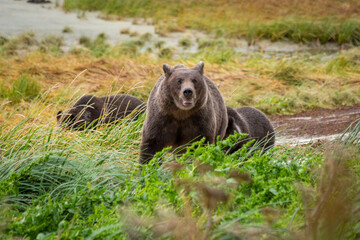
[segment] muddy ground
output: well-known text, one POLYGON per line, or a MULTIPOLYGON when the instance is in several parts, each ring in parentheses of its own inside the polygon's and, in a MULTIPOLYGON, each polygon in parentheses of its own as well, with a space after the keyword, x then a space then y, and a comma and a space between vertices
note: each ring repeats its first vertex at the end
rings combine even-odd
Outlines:
POLYGON ((277 132, 277 143, 280 144, 284 143, 297 144, 303 144, 311 142, 319 142, 328 141, 336 138, 354 122, 360 121, 360 105, 356 105, 354 106, 345 106, 335 109, 316 109, 291 115, 287 115, 269 116, 270 120, 277 132))

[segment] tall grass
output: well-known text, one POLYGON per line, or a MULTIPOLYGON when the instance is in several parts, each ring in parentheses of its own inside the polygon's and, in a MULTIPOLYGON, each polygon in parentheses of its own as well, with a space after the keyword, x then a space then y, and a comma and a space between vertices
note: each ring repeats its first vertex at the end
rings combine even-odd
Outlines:
POLYGON ((90 49, 95 57, 100 57, 108 53, 110 46, 106 41, 107 37, 104 33, 100 33, 94 40, 92 40, 84 36, 79 39, 79 43, 90 49))
MULTIPOLYGON (((179 2, 173 1, 146 1, 142 0, 128 1, 97 1, 81 0, 71 1, 67 0, 63 5, 66 10, 77 8, 83 10, 100 10, 110 14, 117 14, 132 17, 146 17, 155 18, 157 32, 179 31, 189 28, 201 30, 214 33, 218 36, 231 37, 246 37, 250 43, 260 38, 266 38, 275 41, 284 39, 303 43, 317 41, 321 43, 334 42, 339 44, 348 43, 358 45, 360 41, 360 21, 357 17, 351 18, 351 14, 345 14, 348 10, 347 5, 340 2, 329 1, 327 5, 330 9, 326 12, 322 11, 323 5, 319 2, 299 2, 287 1, 283 3, 279 1, 254 1, 250 3, 218 1, 209 0, 198 2, 188 0, 179 2)), ((346 3, 356 9, 359 4, 354 1, 347 0, 346 3)))
POLYGON ((349 147, 343 147, 339 154, 338 148, 332 148, 326 158, 332 164, 335 160, 337 167, 323 168, 323 149, 309 146, 297 146, 293 148, 278 147, 263 154, 247 144, 231 155, 222 150, 244 137, 240 134, 214 144, 204 144, 204 140, 191 144, 182 156, 174 156, 168 148, 157 154, 149 164, 141 167, 137 164, 142 124, 144 120, 143 116, 136 121, 123 121, 116 125, 105 125, 95 130, 75 131, 65 131, 52 124, 40 122, 36 119, 26 119, 16 124, 5 122, 0 127, 0 148, 1 152, 0 171, 0 204, 6 217, 0 225, 7 237, 50 238, 101 238, 114 239, 145 238, 151 236, 181 238, 180 231, 186 229, 187 237, 199 236, 209 238, 227 238, 269 235, 287 239, 287 234, 299 239, 306 235, 303 226, 311 223, 310 233, 330 234, 333 228, 325 229, 327 217, 333 207, 332 202, 325 206, 317 218, 308 213, 315 212, 312 206, 321 206, 328 186, 335 184, 330 193, 340 200, 336 190, 342 187, 342 197, 346 197, 348 203, 342 207, 344 215, 331 223, 342 227, 346 232, 336 232, 340 237, 355 236, 360 231, 356 227, 357 215, 347 218, 358 206, 354 199, 348 198, 356 193, 357 182, 342 179, 350 174, 359 174, 358 143, 358 125, 346 134, 348 140, 344 140, 349 147), (326 180, 334 171, 337 175, 336 182, 326 180), (324 171, 320 178, 317 169, 324 171), (348 165, 356 171, 349 170, 348 165))
POLYGON ((11 127, 5 123, 0 126, 1 138, 2 160, 0 170, 0 176, 2 183, 13 187, 10 189, 3 188, 2 196, 7 195, 7 201, 21 205, 30 203, 44 194, 54 199, 60 198, 66 194, 72 194, 87 187, 89 183, 94 188, 107 188, 110 192, 118 189, 120 184, 125 180, 124 176, 126 169, 132 170, 134 162, 134 156, 136 156, 141 120, 128 125, 125 121, 115 126, 110 126, 100 131, 66 132, 51 124, 43 125, 28 124, 29 119, 26 119, 16 125, 11 127))
POLYGON ((11 83, 10 86, 5 85, 5 82, 0 88, 0 97, 4 98, 8 98, 14 104, 19 102, 22 100, 29 100, 33 99, 38 96, 39 96, 41 88, 41 86, 39 82, 34 78, 30 77, 26 74, 22 74, 11 83))
MULTIPOLYGON (((0 96, 4 104, 11 105, 7 102, 18 103, 23 99, 27 102, 35 98, 42 86, 51 88, 62 82, 67 82, 80 71, 88 68, 93 69, 86 72, 86 78, 80 78, 85 83, 78 86, 93 93, 104 94, 102 87, 110 86, 114 81, 120 83, 128 89, 140 83, 141 88, 129 92, 145 101, 157 78, 162 74, 160 65, 164 62, 171 64, 177 64, 181 63, 190 66, 200 61, 206 61, 206 74, 218 85, 229 106, 250 105, 255 106, 267 113, 273 114, 280 113, 291 113, 316 107, 322 107, 329 108, 341 105, 350 105, 357 104, 360 100, 358 81, 359 75, 359 50, 355 48, 328 55, 321 53, 312 54, 308 53, 302 53, 292 56, 281 55, 273 56, 267 53, 258 53, 246 54, 238 53, 226 39, 214 40, 198 40, 199 51, 195 53, 183 54, 174 48, 169 48, 160 43, 155 44, 157 48, 151 52, 144 51, 145 41, 140 39, 121 43, 115 46, 111 46, 107 43, 105 34, 100 34, 96 39, 80 38, 80 42, 84 46, 71 49, 69 53, 62 53, 59 49, 60 39, 53 36, 42 39, 35 50, 26 50, 26 55, 19 60, 6 51, 1 58, 0 70, 4 73, 0 90, 0 96), (51 68, 47 65, 49 61, 53 62, 51 68), (5 67, 8 61, 12 68, 5 67), (18 74, 19 70, 23 75, 18 74)), ((50 93, 51 98, 57 99, 59 91, 50 93)), ((12 42, 13 38, 7 41, 12 42)))
POLYGON ((274 20, 267 23, 257 24, 250 25, 247 35, 248 41, 253 41, 259 38, 265 38, 273 41, 284 40, 289 40, 301 43, 306 43, 314 41, 318 41, 322 44, 330 42, 336 43, 340 45, 346 43, 351 43, 355 45, 360 45, 360 19, 348 19, 344 20, 334 19, 326 19, 320 20, 304 19, 296 17, 289 17, 287 18, 274 20))
MULTIPOLYGON (((9 227, 11 234, 27 236, 33 238, 39 237, 44 234, 63 235, 68 231, 75 237, 80 226, 85 227, 90 232, 82 232, 81 236, 88 236, 94 233, 93 221, 97 221, 101 218, 104 222, 97 227, 102 227, 115 222, 119 226, 123 220, 112 215, 117 207, 126 202, 133 204, 133 210, 151 214, 155 211, 157 205, 163 201, 175 204, 176 208, 181 206, 182 200, 177 195, 170 175, 154 161, 151 165, 145 166, 141 174, 136 164, 142 118, 138 121, 112 126, 95 131, 73 132, 65 132, 51 125, 35 125, 26 119, 12 128, 4 124, 0 127, 1 137, 2 160, 0 164, 1 202, 10 205, 13 212, 22 221, 12 220, 9 227)), ((245 148, 233 156, 225 156, 219 147, 225 144, 217 146, 213 145, 202 147, 200 143, 195 145, 178 161, 186 163, 190 157, 196 159, 205 164, 209 164, 219 172, 214 174, 215 179, 228 174, 228 168, 233 169, 239 168, 249 156, 245 148), (234 163, 233 158, 239 159, 234 163)), ((260 184, 258 190, 265 196, 246 200, 241 209, 247 211, 254 206, 269 201, 277 202, 279 197, 268 193, 278 190, 264 189, 260 185, 264 184, 264 179, 254 185, 260 184)), ((196 182, 206 180, 209 176, 194 175, 190 173, 196 168, 197 161, 189 164, 181 179, 189 178, 196 182)), ((269 155, 261 157, 257 153, 248 165, 249 169, 257 168, 258 163, 263 165, 270 159, 269 155)), ((277 179, 279 186, 290 184, 291 180, 286 176, 283 180, 277 179)), ((238 210, 228 212, 230 216, 242 212, 238 210)), ((170 156, 164 155, 165 162, 172 161, 170 156)), ((103 230, 101 234, 106 237, 110 233, 103 230)), ((282 166, 278 165, 280 171, 286 171, 282 166)), ((274 203, 286 206, 288 201, 281 203, 274 203)), ((238 198, 244 199, 245 195, 240 194, 238 198)), ((247 191, 249 185, 240 192, 247 191)), ((260 219, 257 217, 249 219, 260 219)))
POLYGON ((53 35, 48 35, 41 40, 40 46, 40 50, 49 53, 61 53, 62 51, 60 47, 63 45, 63 38, 59 36, 53 35))

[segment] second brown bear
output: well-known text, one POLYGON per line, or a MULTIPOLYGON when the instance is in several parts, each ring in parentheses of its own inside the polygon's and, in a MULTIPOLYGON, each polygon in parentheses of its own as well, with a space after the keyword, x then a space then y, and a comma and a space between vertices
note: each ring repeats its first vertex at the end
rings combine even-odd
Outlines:
POLYGON ((159 78, 151 92, 148 100, 147 109, 147 115, 143 126, 142 139, 140 150, 140 163, 147 163, 154 155, 157 152, 168 146, 178 147, 200 137, 205 137, 207 142, 214 143, 217 136, 224 137, 228 120, 225 103, 219 91, 210 79, 204 75, 204 63, 202 61, 193 68, 189 68, 183 65, 178 65, 171 67, 165 63, 163 66, 164 75, 159 78))
POLYGON ((274 130, 269 120, 264 113, 257 109, 252 107, 244 106, 246 107, 242 107, 234 109, 227 106, 228 118, 228 123, 225 138, 234 133, 235 132, 246 133, 249 135, 244 139, 240 140, 240 142, 229 151, 234 152, 242 147, 242 145, 249 141, 253 139, 257 142, 258 147, 259 147, 266 151, 275 145, 275 135, 274 130))
POLYGON ((90 126, 95 127, 99 123, 113 123, 126 117, 127 116, 132 114, 133 119, 137 119, 138 115, 144 112, 146 107, 145 103, 133 96, 125 94, 116 95, 99 97, 92 95, 87 95, 83 96, 68 110, 64 112, 60 111, 57 114, 57 120, 60 125, 66 129, 82 130, 90 126))

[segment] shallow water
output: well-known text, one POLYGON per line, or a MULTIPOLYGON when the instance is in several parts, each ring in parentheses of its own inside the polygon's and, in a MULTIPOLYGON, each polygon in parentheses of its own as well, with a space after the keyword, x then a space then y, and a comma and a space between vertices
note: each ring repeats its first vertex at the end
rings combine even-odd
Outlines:
MULTIPOLYGON (((40 38, 45 35, 52 34, 64 36, 64 44, 63 48, 66 52, 71 46, 79 45, 79 39, 82 35, 94 39, 99 33, 106 33, 109 44, 114 44, 138 39, 138 37, 130 37, 129 34, 120 34, 121 29, 127 29, 131 32, 136 32, 140 35, 146 33, 151 33, 153 37, 150 42, 146 43, 141 51, 151 48, 155 42, 164 41, 164 47, 176 48, 179 53, 193 53, 197 51, 196 39, 208 39, 214 37, 198 31, 190 30, 184 32, 174 33, 169 33, 166 37, 160 36, 155 33, 155 27, 144 23, 134 24, 134 19, 127 19, 120 21, 109 21, 98 18, 99 12, 74 12, 66 13, 61 9, 55 7, 55 3, 41 4, 28 3, 24 0, 1 0, 0 15, 0 35, 14 36, 30 30, 34 31, 40 38), (194 43, 189 49, 184 49, 178 45, 178 40, 185 37, 188 38, 194 43), (67 26, 74 31, 71 33, 62 33, 63 29, 67 26)), ((315 43, 306 45, 283 41, 273 42, 266 40, 260 40, 250 46, 245 39, 232 39, 232 46, 236 52, 247 54, 255 52, 263 52, 273 54, 291 55, 299 52, 318 53, 318 52, 332 54, 340 49, 336 44, 331 44, 319 45, 315 43)), ((63 1, 59 1, 60 6, 63 1)))
POLYGON ((281 136, 276 139, 276 145, 288 145, 292 146, 301 145, 312 143, 322 142, 326 142, 334 140, 342 136, 342 134, 334 134, 332 135, 322 136, 302 137, 301 137, 281 136))

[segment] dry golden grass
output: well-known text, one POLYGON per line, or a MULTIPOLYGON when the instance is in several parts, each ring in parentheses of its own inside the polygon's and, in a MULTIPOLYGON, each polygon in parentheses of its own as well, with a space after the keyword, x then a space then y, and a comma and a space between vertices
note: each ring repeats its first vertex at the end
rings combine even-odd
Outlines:
MULTIPOLYGON (((155 59, 145 54, 132 58, 125 56, 116 57, 108 56, 97 58, 84 53, 77 54, 67 53, 56 55, 43 53, 39 51, 33 51, 21 56, 6 56, 0 57, 0 82, 4 85, 9 84, 19 77, 24 74, 42 85, 41 97, 32 101, 21 101, 15 104, 8 98, 0 97, 0 106, 4 109, 0 114, 1 123, 12 114, 21 114, 12 116, 12 121, 16 122, 24 117, 38 117, 40 111, 43 121, 55 121, 56 112, 70 106, 80 96, 86 94, 105 95, 121 93, 128 93, 146 101, 151 90, 157 80, 162 73, 162 64, 166 61, 169 65, 182 64, 191 67, 199 61, 199 57, 190 57, 186 60, 173 60, 155 59)), ((205 60, 205 73, 219 88, 225 100, 227 105, 234 107, 248 105, 257 107, 269 114, 294 112, 315 107, 332 107, 345 104, 349 105, 359 103, 360 99, 358 95, 360 73, 357 69, 357 51, 351 51, 326 62, 314 60, 308 62, 300 57, 296 58, 285 58, 281 60, 273 58, 253 57, 243 60, 242 56, 234 57, 221 64, 211 63, 205 60)))
MULTIPOLYGON (((324 0, 318 0, 314 1, 310 0, 286 0, 282 1, 276 0, 263 0, 245 1, 237 0, 229 1, 221 0, 219 1, 210 0, 195 4, 193 1, 187 1, 181 2, 183 6, 178 8, 178 13, 176 17, 176 30, 183 30, 189 27, 210 31, 214 29, 223 29, 224 33, 228 32, 235 35, 242 34, 246 35, 248 30, 245 25, 251 23, 257 23, 269 21, 291 16, 299 16, 312 19, 329 18, 338 18, 342 19, 353 18, 358 18, 360 14, 360 2, 354 0, 346 1, 324 0), (224 26, 217 26, 220 24, 226 25, 224 26)), ((156 16, 161 19, 164 11, 158 10, 156 16)), ((156 26, 161 29, 160 25, 164 21, 159 21, 156 26)))
MULTIPOLYGON (((153 60, 149 61, 142 59, 117 59, 109 57, 105 58, 91 58, 69 54, 65 54, 60 56, 52 56, 39 53, 33 53, 21 58, 17 57, 9 57, 5 59, 0 59, 0 63, 9 66, 1 72, 1 81, 11 80, 18 77, 22 74, 26 74, 37 79, 42 85, 44 91, 49 90, 48 96, 53 101, 66 90, 67 93, 62 98, 59 107, 64 105, 67 97, 73 99, 74 92, 78 92, 77 97, 83 94, 94 94, 101 95, 117 93, 128 93, 136 96, 145 101, 159 76, 162 75, 162 67, 163 61, 159 60, 153 60)), ((250 79, 261 83, 267 85, 275 90, 280 84, 276 84, 276 80, 253 75, 236 68, 224 68, 220 67, 216 64, 206 64, 205 70, 207 75, 218 85, 220 90, 226 99, 230 101, 233 95, 234 87, 246 82, 250 79)), ((29 103, 25 102, 20 103, 16 106, 6 104, 5 99, 2 103, 8 111, 16 107, 22 106, 23 109, 29 110, 29 103)), ((194 61, 182 62, 188 66, 192 66, 196 64, 194 61)), ((253 91, 251 85, 249 90, 256 94, 260 91, 253 91)), ((179 62, 169 61, 169 64, 174 65, 179 62)), ((50 111, 55 117, 55 110, 51 109, 50 111)), ((2 121, 6 115, 2 113, 2 121)))
POLYGON ((327 16, 344 18, 353 17, 358 17, 360 13, 360 2, 355 0, 344 1, 328 0, 281 0, 283 1, 275 0, 256 0, 252 1, 236 1, 239 5, 238 11, 242 9, 244 11, 248 12, 252 12, 258 18, 260 15, 266 19, 273 19, 277 17, 281 17, 291 15, 298 15, 314 17, 329 17, 327 16))

